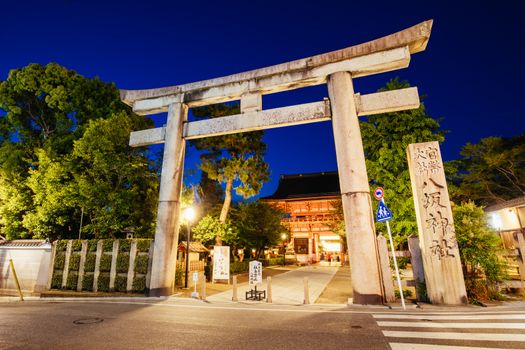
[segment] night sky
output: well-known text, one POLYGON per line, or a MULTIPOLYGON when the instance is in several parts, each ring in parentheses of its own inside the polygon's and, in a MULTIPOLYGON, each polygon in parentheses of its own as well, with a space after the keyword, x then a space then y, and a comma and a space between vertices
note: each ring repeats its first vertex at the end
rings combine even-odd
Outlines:
MULTIPOLYGON (((398 31, 429 19, 434 19, 433 31, 426 51, 413 55, 408 69, 355 79, 355 91, 362 93, 374 92, 391 78, 397 76, 408 81, 427 97, 425 101, 429 114, 441 120, 442 129, 449 130, 442 148, 445 160, 457 158, 462 145, 489 136, 513 136, 525 132, 523 105, 525 93, 525 4, 521 1, 379 1, 186 1, 110 1, 44 1, 3 1, 0 5, 0 79, 5 79, 10 69, 23 67, 30 63, 56 62, 87 77, 97 76, 124 89, 141 89, 174 85, 227 75, 289 61, 354 45, 398 31)), ((331 122, 313 124, 266 131, 265 138, 269 148, 266 158, 272 173, 270 182, 264 185, 261 196, 270 195, 275 191, 280 174, 303 173, 336 170, 336 164, 331 122)), ((262 97, 265 109, 320 100, 328 95, 326 85, 262 97)), ((185 169, 196 169, 197 151, 189 149, 185 169)), ((165 123, 165 115, 153 116, 157 126, 165 123)), ((186 179, 187 183, 197 181, 197 176, 186 179)))

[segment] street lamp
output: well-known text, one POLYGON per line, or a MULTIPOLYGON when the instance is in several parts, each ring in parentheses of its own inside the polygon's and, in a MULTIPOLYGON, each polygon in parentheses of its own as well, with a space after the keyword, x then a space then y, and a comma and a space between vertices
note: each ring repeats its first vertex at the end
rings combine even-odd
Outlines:
POLYGON ((188 283, 189 263, 189 248, 191 231, 190 226, 191 222, 194 220, 195 216, 195 210, 191 207, 187 207, 189 208, 186 208, 183 215, 187 223, 187 244, 186 249, 185 270, 185 288, 188 288, 188 283))
POLYGON ((281 236, 282 240, 283 250, 283 268, 286 264, 286 254, 285 241, 287 238, 287 236, 284 232, 281 236))

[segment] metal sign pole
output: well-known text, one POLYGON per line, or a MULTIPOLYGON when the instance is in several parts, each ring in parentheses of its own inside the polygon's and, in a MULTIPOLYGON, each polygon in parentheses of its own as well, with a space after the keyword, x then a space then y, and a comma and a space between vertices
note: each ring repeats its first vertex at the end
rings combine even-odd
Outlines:
MULTIPOLYGON (((386 221, 387 228, 392 255, 396 274, 398 286, 400 294, 403 309, 406 310, 406 306, 405 304, 402 286, 396 257, 394 247, 392 236, 390 228, 389 221, 386 221)), ((381 198, 381 202, 385 203, 384 198, 381 198)))

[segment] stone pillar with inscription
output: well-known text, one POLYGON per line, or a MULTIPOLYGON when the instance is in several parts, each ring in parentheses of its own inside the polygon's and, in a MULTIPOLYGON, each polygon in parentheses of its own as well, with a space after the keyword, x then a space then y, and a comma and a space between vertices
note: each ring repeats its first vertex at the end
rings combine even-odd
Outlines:
POLYGON ((408 145, 407 153, 414 201, 416 212, 422 257, 427 291, 430 301, 435 304, 441 304, 454 305, 467 303, 467 298, 458 247, 454 227, 452 213, 443 165, 438 142, 428 142, 408 145))

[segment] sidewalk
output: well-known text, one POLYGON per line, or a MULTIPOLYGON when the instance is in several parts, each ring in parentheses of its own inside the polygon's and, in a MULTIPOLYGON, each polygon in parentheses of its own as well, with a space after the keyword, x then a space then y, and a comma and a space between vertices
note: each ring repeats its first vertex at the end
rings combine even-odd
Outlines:
MULTIPOLYGON (((304 277, 308 277, 309 287, 310 303, 313 304, 317 300, 337 271, 337 267, 306 266, 274 276, 272 278, 272 300, 274 304, 285 304, 300 305, 304 303, 304 277)), ((209 302, 224 302, 232 300, 232 288, 227 291, 206 297, 209 302)), ((238 301, 245 301, 245 292, 252 288, 247 283, 238 284, 238 301)), ((258 290, 267 290, 267 280, 263 279, 262 286, 258 286, 258 290)))

